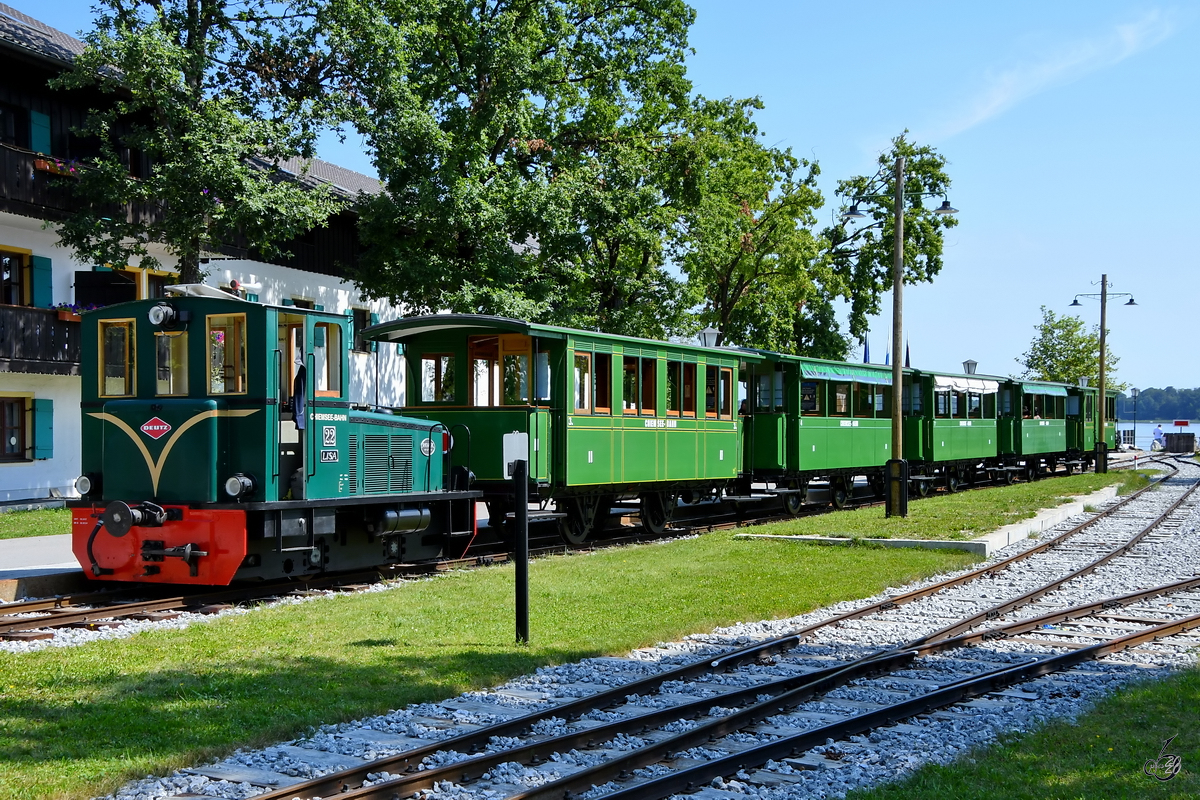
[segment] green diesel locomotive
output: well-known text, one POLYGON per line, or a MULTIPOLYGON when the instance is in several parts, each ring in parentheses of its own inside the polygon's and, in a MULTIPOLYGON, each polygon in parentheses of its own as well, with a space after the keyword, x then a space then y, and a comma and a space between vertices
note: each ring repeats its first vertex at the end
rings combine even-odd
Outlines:
MULTIPOLYGON (((188 286, 168 299, 122 303, 85 314, 82 326, 82 474, 75 485, 82 497, 73 502, 73 551, 89 577, 104 580, 221 585, 239 580, 297 576, 457 554, 474 533, 476 491, 470 491, 468 466, 450 468, 452 433, 444 424, 351 404, 348 393, 349 318, 329 312, 249 302, 210 287, 188 286)), ((461 443, 470 440, 466 430, 454 432, 461 443)))

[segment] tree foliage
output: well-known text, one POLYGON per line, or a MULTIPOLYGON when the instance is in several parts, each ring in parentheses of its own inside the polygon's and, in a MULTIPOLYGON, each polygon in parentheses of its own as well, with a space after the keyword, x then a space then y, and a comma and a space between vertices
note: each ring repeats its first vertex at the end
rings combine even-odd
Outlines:
POLYGON ((405 303, 411 313, 441 309, 501 314, 662 335, 667 321, 680 312, 679 285, 663 268, 678 178, 677 122, 690 90, 682 65, 692 10, 678 0, 643 0, 606 6, 583 0, 498 0, 482 3, 459 0, 375 0, 373 14, 387 24, 371 29, 356 13, 344 16, 341 31, 330 36, 371 79, 361 86, 355 120, 367 136, 388 191, 366 207, 363 230, 368 248, 359 279, 369 292, 405 303))
POLYGON ((59 228, 60 240, 87 263, 159 265, 150 248, 158 243, 178 258, 182 282, 199 280, 201 255, 208 248, 235 241, 266 251, 324 221, 337 205, 327 190, 304 188, 294 180, 282 179, 275 164, 293 156, 311 157, 314 133, 322 117, 319 92, 271 53, 292 52, 296 46, 314 52, 316 11, 295 6, 233 3, 228 0, 100 0, 95 29, 85 37, 86 48, 71 70, 53 81, 57 88, 99 90, 106 102, 92 109, 84 126, 74 133, 95 147, 72 185, 79 207, 59 228), (149 157, 149 173, 135 176, 143 154, 149 157))
POLYGON ((797 158, 789 151, 763 146, 751 114, 763 106, 757 99, 711 101, 700 98, 695 103, 689 129, 696 157, 699 198, 684 211, 680 262, 690 282, 704 298, 698 321, 720 331, 719 343, 727 339, 740 345, 787 351, 796 347, 794 322, 806 303, 821 294, 841 293, 842 286, 821 256, 812 229, 822 198, 816 186, 818 166, 797 158))
POLYGON ((1200 420, 1200 388, 1186 389, 1177 389, 1171 385, 1164 389, 1148 388, 1141 391, 1136 404, 1130 396, 1124 398, 1120 417, 1124 419, 1133 419, 1136 413, 1137 419, 1148 421, 1157 419, 1166 420, 1184 419, 1193 420, 1200 420))
POLYGON ((878 171, 873 176, 856 176, 839 182, 836 191, 844 209, 854 203, 867 218, 865 222, 836 224, 826 228, 823 234, 828 244, 828 255, 835 273, 844 283, 849 304, 848 331, 852 339, 859 340, 867 334, 869 317, 879 314, 882 295, 891 289, 893 282, 895 222, 894 203, 896 158, 905 156, 904 283, 931 282, 943 267, 944 230, 957 225, 955 217, 936 214, 929 204, 929 196, 945 196, 952 181, 945 169, 947 160, 931 147, 910 142, 906 132, 892 140, 892 148, 878 157, 878 171))
MULTIPOLYGON (((1068 315, 1058 316, 1049 308, 1041 306, 1042 320, 1035 328, 1036 333, 1027 351, 1015 360, 1024 368, 1021 378, 1076 384, 1082 378, 1087 378, 1091 386, 1099 386, 1099 325, 1089 330, 1080 318, 1068 315)), ((1120 391, 1126 386, 1116 381, 1116 366, 1120 359, 1112 354, 1111 348, 1106 348, 1106 389, 1120 391)))

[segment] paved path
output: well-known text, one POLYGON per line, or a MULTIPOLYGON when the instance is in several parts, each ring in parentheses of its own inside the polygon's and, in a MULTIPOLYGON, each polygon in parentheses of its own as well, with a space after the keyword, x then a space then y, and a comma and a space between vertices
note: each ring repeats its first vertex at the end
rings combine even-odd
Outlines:
MULTIPOLYGON (((11 578, 59 572, 69 569, 80 569, 72 553, 70 534, 0 540, 0 580, 11 578)), ((0 525, 4 521, 0 516, 0 525)))

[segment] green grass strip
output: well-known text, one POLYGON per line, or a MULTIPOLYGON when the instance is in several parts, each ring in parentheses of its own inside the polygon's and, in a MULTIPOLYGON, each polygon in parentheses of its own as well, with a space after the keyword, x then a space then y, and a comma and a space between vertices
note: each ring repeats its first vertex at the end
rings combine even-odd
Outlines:
POLYGON ((310 727, 380 713, 415 702, 446 699, 467 689, 491 686, 542 666, 628 650, 738 621, 785 617, 973 563, 968 555, 945 551, 823 548, 736 540, 727 532, 687 540, 539 560, 531 565, 531 645, 514 645, 513 569, 503 566, 405 584, 391 592, 336 597, 293 606, 260 609, 178 631, 144 633, 128 639, 16 655, 0 654, 0 798, 88 798, 150 773, 163 773, 246 746, 258 746, 306 732, 310 727))
POLYGON ((71 533, 71 514, 68 508, 15 511, 0 513, 0 539, 5 539, 66 534, 71 533))
POLYGON ((922 767, 905 780, 870 791, 852 791, 846 800, 899 800, 908 798, 970 800, 1001 798, 1011 800, 1138 800, 1156 798, 1183 800, 1200 796, 1200 670, 1194 667, 1163 681, 1150 681, 1121 689, 1073 722, 1053 722, 1030 734, 1004 736, 996 746, 980 748, 948 765, 922 767), (1176 736, 1166 752, 1180 757, 1182 768, 1172 779, 1162 781, 1145 773, 1146 762, 1159 760, 1165 740, 1176 736))
POLYGON ((1052 508, 1072 500, 1076 496, 1090 494, 1106 486, 1117 484, 1122 495, 1147 484, 1145 473, 1112 472, 1105 474, 1082 474, 952 495, 946 494, 911 500, 907 517, 886 517, 883 506, 868 507, 832 514, 826 514, 757 527, 752 532, 779 535, 810 535, 869 539, 882 538, 943 540, 967 540, 1034 516, 1041 509, 1052 508))

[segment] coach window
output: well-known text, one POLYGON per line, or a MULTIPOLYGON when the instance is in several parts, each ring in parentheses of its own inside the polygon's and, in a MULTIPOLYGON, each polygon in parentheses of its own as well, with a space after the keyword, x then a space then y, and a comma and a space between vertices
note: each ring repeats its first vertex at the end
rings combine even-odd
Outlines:
POLYGON ((983 411, 982 396, 978 393, 971 392, 967 394, 967 418, 980 419, 983 417, 983 411))
POLYGON ((591 353, 576 352, 574 356, 574 409, 577 414, 583 414, 590 413, 591 406, 592 386, 591 353))
POLYGON ((155 332, 156 366, 156 395, 161 396, 182 396, 188 393, 187 331, 180 331, 175 333, 155 332))
POLYGON ((549 358, 549 352, 536 350, 533 354, 534 378, 534 398, 537 403, 548 403, 550 399, 551 372, 549 358))
POLYGON ((596 414, 611 414, 612 410, 612 355, 605 353, 596 353, 594 367, 595 371, 594 378, 595 394, 594 409, 596 414))
POLYGON ((830 385, 832 397, 832 406, 830 416, 849 416, 851 403, 851 383, 834 383, 830 385))
POLYGON ((477 336, 468 338, 468 357, 471 368, 471 387, 470 392, 473 405, 477 407, 489 407, 499 405, 498 360, 498 338, 494 336, 477 336))
POLYGON ((1116 397, 1108 397, 1106 400, 1106 412, 1105 419, 1107 420, 1116 421, 1116 397))
POLYGON ((722 368, 720 371, 720 418, 725 419, 732 419, 733 413, 733 371, 729 368, 722 368))
POLYGON ((232 315, 211 315, 207 317, 207 340, 209 344, 209 394, 244 394, 247 390, 246 363, 245 314, 232 315))
POLYGON ((421 360, 421 396, 422 402, 433 403, 453 403, 455 399, 454 385, 455 375, 454 367, 455 357, 451 354, 424 354, 421 360))
POLYGON ((981 407, 982 405, 981 417, 985 419, 995 419, 997 415, 996 399, 997 399, 996 393, 986 393, 981 395, 981 407))
POLYGON ((317 323, 314 330, 313 352, 314 374, 314 392, 316 396, 341 396, 342 357, 341 328, 337 323, 317 323))
POLYGON ((683 368, 682 391, 682 416, 686 418, 695 418, 697 414, 697 365, 693 363, 684 363, 683 368))
POLYGON ((892 389, 890 385, 877 385, 875 388, 875 410, 877 418, 886 419, 890 419, 891 413, 891 405, 892 389))
POLYGON ((707 418, 717 418, 718 367, 713 366, 707 366, 705 377, 705 410, 707 418))
POLYGON ((801 414, 809 416, 815 416, 820 415, 822 406, 822 383, 815 381, 801 381, 801 387, 800 398, 801 414))
POLYGON ((642 358, 641 363, 641 375, 640 388, 641 400, 640 409, 642 414, 651 416, 655 415, 657 394, 657 358, 642 358))
POLYGON ((681 407, 681 400, 682 362, 674 361, 667 361, 667 378, 666 391, 667 395, 666 408, 666 416, 680 417, 681 407))
POLYGON ((951 392, 947 391, 935 391, 934 395, 935 403, 935 417, 940 418, 948 418, 950 415, 950 398, 951 392))
POLYGON ((623 414, 637 414, 638 410, 637 406, 639 393, 639 387, 638 358, 626 356, 623 360, 622 392, 623 414))
POLYGON ((856 401, 854 416, 869 418, 874 415, 875 407, 875 390, 872 385, 860 383, 856 383, 854 392, 856 401))
POLYGON ((107 397, 118 397, 133 395, 135 369, 133 344, 135 329, 135 320, 121 320, 119 321, 100 321, 99 326, 99 337, 101 344, 101 378, 100 395, 107 397))

